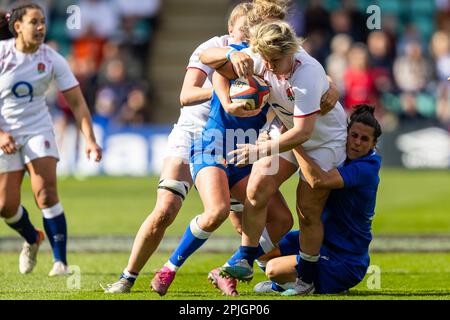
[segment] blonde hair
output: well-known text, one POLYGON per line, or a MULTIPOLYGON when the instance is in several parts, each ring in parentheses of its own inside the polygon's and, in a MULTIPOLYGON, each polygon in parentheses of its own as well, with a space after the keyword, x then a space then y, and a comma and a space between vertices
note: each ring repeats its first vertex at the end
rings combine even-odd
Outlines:
POLYGON ((248 39, 250 38, 251 30, 254 27, 268 20, 282 20, 286 17, 290 0, 253 0, 253 8, 248 12, 246 24, 243 31, 245 38, 248 39))
POLYGON ((267 23, 258 25, 252 32, 250 38, 250 46, 254 52, 259 53, 264 58, 269 58, 277 56, 284 56, 293 54, 299 50, 301 44, 294 31, 288 23, 281 21, 274 21, 267 23))
POLYGON ((252 9, 253 7, 253 3, 248 2, 244 2, 239 4, 234 7, 230 14, 228 21, 228 27, 233 27, 236 22, 239 18, 243 16, 247 16, 252 9))

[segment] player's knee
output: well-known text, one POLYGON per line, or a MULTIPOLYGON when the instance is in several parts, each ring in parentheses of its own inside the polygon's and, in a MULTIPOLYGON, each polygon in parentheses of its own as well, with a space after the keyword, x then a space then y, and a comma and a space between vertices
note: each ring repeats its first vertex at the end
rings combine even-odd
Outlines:
POLYGON ((56 186, 46 186, 39 189, 35 192, 35 198, 37 203, 40 208, 45 208, 50 207, 56 204, 58 201, 56 186))
POLYGON ((273 188, 269 185, 262 187, 262 184, 256 184, 258 185, 249 186, 247 190, 247 196, 248 200, 252 206, 257 208, 264 207, 266 206, 273 195, 275 194, 276 190, 277 189, 273 188))
POLYGON ((158 206, 153 214, 156 227, 159 228, 166 228, 172 224, 176 217, 179 211, 180 207, 179 205, 173 202, 167 202, 162 205, 163 206, 158 206))
POLYGON ((273 260, 269 260, 266 266, 265 273, 267 277, 271 280, 274 280, 277 276, 278 274, 276 268, 276 264, 273 260))
POLYGON ((205 229, 209 230, 218 228, 228 217, 229 213, 229 204, 225 204, 223 205, 219 205, 213 208, 212 208, 205 210, 204 216, 202 217, 202 221, 205 226, 206 224, 205 229))

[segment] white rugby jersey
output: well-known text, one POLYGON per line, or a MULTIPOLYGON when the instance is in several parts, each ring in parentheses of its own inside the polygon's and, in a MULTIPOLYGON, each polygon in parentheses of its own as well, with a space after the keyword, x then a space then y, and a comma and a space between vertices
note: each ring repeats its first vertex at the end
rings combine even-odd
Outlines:
POLYGON ((64 91, 76 87, 78 83, 68 64, 62 56, 46 44, 42 44, 34 54, 26 54, 17 50, 15 46, 15 38, 0 41, 0 129, 10 133, 14 136, 20 136, 41 133, 45 131, 52 130, 53 126, 50 114, 45 99, 45 94, 53 78, 55 78, 59 90, 64 91))
MULTIPOLYGON (((293 117, 305 117, 312 114, 320 112, 320 101, 322 96, 329 88, 329 83, 324 70, 318 61, 309 55, 304 49, 300 49, 295 55, 294 70, 289 78, 280 80, 275 74, 265 69, 263 60, 261 56, 253 52, 250 48, 242 50, 253 58, 254 62, 254 73, 264 78, 269 85, 270 91, 270 95, 268 101, 271 106, 284 125, 290 130, 293 126, 293 117)), ((310 139, 302 145, 307 151, 321 146, 332 147, 330 148, 345 146, 347 134, 347 116, 341 104, 338 101, 336 106, 324 116, 318 114, 314 130, 310 139)))
MULTIPOLYGON (((177 124, 195 132, 203 129, 208 119, 210 108, 210 99, 200 104, 185 107, 181 108, 181 114, 177 124)), ((204 50, 211 48, 228 46, 230 38, 229 34, 219 37, 217 36, 212 38, 198 46, 191 56, 187 68, 188 69, 192 68, 200 70, 208 76, 202 88, 208 88, 212 87, 212 76, 215 70, 201 63, 199 57, 204 50)))

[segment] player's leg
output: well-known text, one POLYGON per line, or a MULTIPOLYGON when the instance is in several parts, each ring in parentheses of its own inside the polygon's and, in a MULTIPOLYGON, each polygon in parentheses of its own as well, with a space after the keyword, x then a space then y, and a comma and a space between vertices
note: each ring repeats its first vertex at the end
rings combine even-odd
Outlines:
MULTIPOLYGON (((321 217, 322 212, 329 194, 330 190, 322 189, 312 189, 302 176, 297 187, 297 203, 296 207, 300 225, 300 250, 299 254, 300 258, 298 266, 298 275, 306 294, 310 293, 314 286, 313 281, 315 278, 317 270, 317 263, 319 260, 319 254, 323 239, 323 227, 321 217)), ((328 171, 335 167, 344 161, 346 155, 344 147, 340 148, 328 148, 324 147, 313 150, 307 151, 309 156, 324 170, 328 171)))
POLYGON ((151 283, 152 289, 163 296, 172 282, 177 271, 190 256, 207 241, 209 237, 228 217, 230 206, 230 199, 227 175, 222 167, 208 166, 201 169, 196 176, 196 185, 201 199, 204 206, 204 211, 201 215, 194 217, 188 226, 177 247, 163 268, 156 274, 151 283))
POLYGON ((323 227, 321 219, 321 215, 330 191, 326 189, 312 189, 307 182, 300 179, 297 189, 297 213, 299 218, 300 228, 299 243, 300 241, 300 262, 298 266, 299 270, 299 277, 304 283, 312 284, 315 276, 315 272, 316 264, 319 259, 320 248, 323 241, 323 227))
POLYGON ((173 223, 192 184, 192 179, 189 166, 191 143, 193 136, 192 132, 183 128, 183 125, 176 125, 169 136, 162 170, 158 187, 156 204, 152 211, 142 224, 136 235, 128 262, 127 266, 121 274, 118 281, 105 287, 105 293, 129 293, 140 272, 159 245, 164 235, 167 228, 173 223))
MULTIPOLYGON (((37 230, 30 221, 27 210, 20 204, 20 189, 24 174, 24 169, 17 167, 18 171, 4 172, 0 172, 0 216, 5 220, 6 224, 20 234, 25 240, 19 259, 19 271, 23 274, 31 272, 37 263, 37 253, 40 245, 44 239, 44 234, 41 230, 37 230)), ((7 155, 3 155, 0 157, 4 157, 7 155)))
MULTIPOLYGON (((252 266, 255 259, 263 253, 258 250, 260 240, 266 226, 267 218, 267 209, 270 203, 273 212, 281 208, 286 213, 280 216, 286 221, 290 221, 285 217, 291 213, 288 208, 281 202, 280 195, 277 195, 279 186, 293 174, 297 169, 295 165, 279 156, 279 167, 276 174, 267 174, 268 170, 273 165, 272 158, 267 157, 260 160, 254 164, 250 176, 247 188, 247 193, 244 206, 243 219, 243 223, 242 244, 238 251, 231 257, 223 269, 224 274, 244 281, 248 281, 252 278, 253 272, 252 266)), ((272 233, 279 233, 276 237, 280 238, 283 234, 287 232, 283 226, 277 226, 275 220, 275 215, 271 215, 272 219, 271 225, 268 226, 268 230, 272 229, 272 233)), ((273 242, 277 240, 273 234, 272 236, 273 242)))
POLYGON ((69 273, 67 265, 67 225, 63 207, 59 201, 57 190, 57 178, 56 173, 57 159, 53 157, 44 157, 31 160, 26 166, 30 176, 31 184, 37 206, 41 209, 43 216, 43 220, 44 228, 52 248, 54 263, 52 270, 49 272, 49 276, 67 275, 69 273))
POLYGON ((127 268, 128 272, 137 274, 141 271, 145 264, 159 245, 165 233, 165 231, 174 221, 181 207, 185 197, 192 183, 189 166, 183 158, 170 157, 165 159, 163 168, 157 193, 157 200, 154 209, 141 226, 136 236, 128 263, 127 268))

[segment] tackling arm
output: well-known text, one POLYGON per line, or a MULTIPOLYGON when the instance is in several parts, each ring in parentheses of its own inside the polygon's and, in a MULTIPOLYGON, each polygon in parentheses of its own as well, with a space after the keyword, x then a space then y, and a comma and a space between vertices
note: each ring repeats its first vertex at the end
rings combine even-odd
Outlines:
POLYGON ((207 101, 211 99, 212 95, 212 88, 204 88, 202 87, 207 77, 207 75, 201 70, 193 68, 188 68, 186 72, 182 88, 180 94, 180 102, 181 106, 186 106, 198 104, 207 101))

